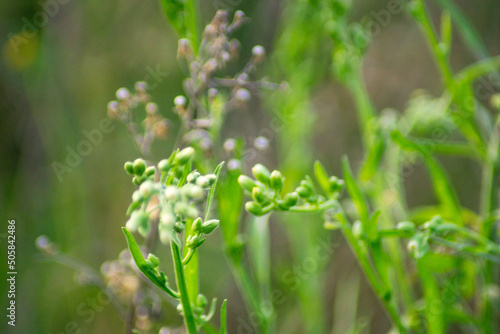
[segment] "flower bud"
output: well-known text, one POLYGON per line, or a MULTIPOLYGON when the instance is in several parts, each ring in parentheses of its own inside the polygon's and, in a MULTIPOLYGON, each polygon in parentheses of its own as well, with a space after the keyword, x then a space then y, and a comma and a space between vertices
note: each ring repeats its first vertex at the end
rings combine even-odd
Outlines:
POLYGON ((191 147, 187 147, 176 154, 174 161, 174 164, 177 165, 185 165, 193 156, 195 152, 195 150, 191 147))
POLYGON ((145 173, 147 176, 151 176, 155 174, 156 170, 154 166, 150 166, 146 168, 145 173))
POLYGON ((195 233, 199 233, 202 232, 202 219, 199 217, 193 221, 192 227, 192 231, 195 233))
POLYGON ((296 192, 299 196, 303 198, 307 198, 312 195, 312 193, 309 188, 303 187, 304 186, 299 186, 296 190, 296 192))
POLYGON ((276 170, 271 173, 270 180, 271 188, 277 191, 278 193, 283 187, 284 182, 284 178, 282 175, 279 171, 276 170))
POLYGON ((247 202, 245 205, 245 209, 250 213, 256 216, 260 216, 262 213, 262 208, 258 203, 254 202, 247 202))
POLYGON ((208 187, 210 183, 209 179, 205 176, 201 176, 196 179, 196 184, 203 188, 204 188, 208 187))
POLYGON ((257 186, 254 180, 249 177, 244 175, 240 175, 238 178, 238 182, 241 188, 249 192, 252 192, 253 188, 257 186))
POLYGON ((123 101, 129 99, 131 96, 129 91, 127 88, 123 88, 123 87, 119 89, 118 89, 116 93, 116 96, 118 100, 123 101))
POLYGON ((159 265, 159 258, 157 257, 153 254, 149 253, 148 257, 147 258, 148 261, 152 263, 151 264, 155 267, 158 267, 159 265))
POLYGON ((174 225, 174 231, 178 233, 180 233, 184 230, 185 226, 185 225, 179 222, 176 222, 174 225))
POLYGON ((285 195, 284 199, 288 207, 291 207, 296 205, 298 201, 298 197, 299 197, 297 193, 296 192, 292 192, 290 193, 285 195))
POLYGON ((254 187, 252 190, 252 197, 257 203, 261 204, 265 203, 267 199, 264 193, 261 188, 257 187, 254 187))
POLYGON ((191 199, 195 199, 201 197, 203 194, 203 190, 200 186, 192 184, 187 184, 181 188, 182 193, 187 197, 191 199))
POLYGON ((211 233, 214 230, 218 227, 220 223, 219 220, 210 220, 202 224, 202 233, 207 234, 211 233))
POLYGON ((154 184, 152 181, 148 180, 140 185, 139 190, 139 191, 143 197, 143 198, 147 198, 151 195, 154 190, 154 184))
POLYGON ((214 174, 208 174, 204 176, 206 177, 208 181, 208 185, 211 186, 214 184, 217 179, 216 175, 214 174))
POLYGON ((260 62, 264 59, 265 55, 265 51, 264 47, 260 46, 261 45, 257 45, 252 48, 252 55, 253 55, 256 62, 260 62))
POLYGON ((263 136, 258 136, 254 141, 254 147, 259 150, 261 151, 266 150, 269 146, 269 139, 263 136))
POLYGON ((187 103, 187 100, 185 96, 181 95, 180 95, 174 98, 174 105, 177 107, 185 107, 187 103))
POLYGON ((139 158, 140 159, 136 159, 133 164, 133 173, 136 175, 141 176, 145 172, 146 166, 144 160, 139 158))
POLYGON ((256 164, 252 169, 252 173, 253 173, 257 180, 267 185, 270 181, 270 173, 268 169, 264 166, 261 164, 256 164))
POLYGON ((186 245, 188 248, 192 248, 194 249, 202 245, 205 240, 201 236, 197 235, 190 235, 186 241, 186 245))
POLYGON ((196 306, 202 308, 200 309, 204 309, 206 306, 208 302, 206 297, 202 294, 199 294, 197 297, 196 302, 196 306))
POLYGON ((334 176, 333 176, 329 178, 329 182, 330 192, 333 193, 341 192, 343 190, 344 186, 344 181, 334 176))
POLYGON ((186 181, 189 183, 195 183, 198 177, 200 177, 200 173, 196 171, 194 171, 189 174, 188 175, 186 181))
POLYGON ((247 89, 243 88, 240 88, 236 91, 235 96, 235 97, 238 101, 243 102, 248 102, 251 98, 251 94, 247 89))
POLYGON ((162 159, 158 164, 158 169, 162 172, 168 172, 166 171, 170 170, 171 166, 168 160, 169 159, 162 159))
POLYGON ((414 223, 412 222, 406 221, 408 222, 400 222, 397 226, 397 230, 401 231, 409 235, 413 235, 416 231, 416 228, 414 223))
POLYGON ((134 173, 133 167, 133 163, 128 161, 128 162, 125 163, 124 166, 125 171, 130 175, 133 175, 134 173))

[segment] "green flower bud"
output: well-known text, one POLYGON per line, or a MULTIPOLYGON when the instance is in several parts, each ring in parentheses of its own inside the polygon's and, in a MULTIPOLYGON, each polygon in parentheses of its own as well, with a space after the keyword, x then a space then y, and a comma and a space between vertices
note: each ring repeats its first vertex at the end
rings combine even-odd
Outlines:
POLYGON ((186 241, 186 247, 194 249, 200 246, 204 243, 205 239, 198 235, 190 235, 186 241))
POLYGON ((195 219, 192 225, 192 231, 195 233, 201 233, 202 231, 202 219, 199 217, 195 219))
POLYGON ((168 159, 162 159, 158 164, 158 168, 161 172, 165 172, 169 171, 171 167, 170 163, 168 159))
POLYGON ((151 166, 146 168, 145 173, 147 176, 151 176, 155 174, 156 170, 157 169, 153 166, 151 166))
POLYGON ((284 210, 288 210, 289 208, 289 207, 286 202, 285 200, 278 200, 277 202, 279 209, 284 210))
POLYGON ((333 193, 341 192, 343 190, 344 186, 344 181, 334 176, 333 176, 329 178, 329 182, 330 192, 333 193))
POLYGON ((197 296, 196 305, 196 306, 202 308, 200 309, 204 309, 206 306, 208 302, 206 297, 204 295, 200 294, 197 296))
POLYGON ((260 204, 263 204, 267 199, 264 193, 261 188, 257 187, 254 187, 252 191, 252 196, 255 201, 260 204))
POLYGON ((255 181, 249 177, 244 175, 240 175, 238 178, 238 183, 240 184, 241 188, 249 192, 252 192, 252 189, 257 186, 256 185, 255 181))
POLYGON ((292 192, 285 195, 284 200, 285 200, 288 207, 291 207, 296 205, 298 201, 298 197, 299 197, 297 193, 296 192, 292 192))
POLYGON ((400 222, 397 226, 397 230, 404 232, 405 234, 412 235, 416 232, 416 228, 414 223, 412 222, 406 221, 408 222, 400 222))
POLYGON ((207 234, 211 233, 214 230, 220 225, 219 220, 210 220, 202 224, 202 233, 207 234))
POLYGON ((134 174, 133 167, 133 163, 128 161, 128 162, 125 163, 124 166, 125 171, 130 175, 133 175, 134 174))
POLYGON ((154 191, 154 184, 152 181, 148 180, 149 181, 143 182, 140 186, 139 191, 143 197, 144 198, 148 198, 154 191))
POLYGON ((208 181, 208 185, 211 186, 214 184, 217 178, 216 175, 212 174, 208 174, 204 176, 206 177, 208 181))
POLYGON ((188 184, 184 186, 181 189, 182 194, 191 199, 193 199, 201 197, 203 194, 203 190, 200 186, 192 184, 188 184))
POLYGON ((138 176, 142 176, 145 171, 146 167, 145 162, 144 160, 139 158, 140 159, 136 159, 133 164, 133 173, 138 176))
POLYGON ((187 182, 190 183, 195 183, 198 177, 200 177, 200 173, 196 171, 194 171, 189 174, 188 174, 187 178, 187 182))
POLYGON ((262 208, 258 203, 254 202, 247 202, 245 205, 245 209, 250 213, 256 216, 260 216, 262 213, 262 208))
POLYGON ((257 164, 252 168, 252 172, 257 180, 267 185, 270 181, 270 173, 268 169, 264 166, 261 164, 257 164))
POLYGON ((157 257, 154 255, 150 253, 149 254, 147 259, 154 267, 158 267, 159 265, 159 261, 158 257, 157 257))
POLYGON ((196 179, 196 184, 204 188, 208 187, 210 184, 210 183, 209 179, 205 176, 201 176, 196 179))
POLYGON ((194 156, 195 150, 191 147, 187 147, 176 154, 174 161, 174 164, 177 165, 184 165, 194 156))
POLYGON ((276 170, 271 173, 270 180, 271 188, 279 192, 283 187, 284 182, 284 178, 280 172, 276 170))
POLYGON ((180 233, 184 230, 185 227, 184 224, 180 223, 181 222, 177 222, 174 224, 174 228, 175 232, 180 233))
POLYGON ((312 193, 309 188, 303 187, 304 186, 299 186, 296 190, 296 192, 299 196, 303 198, 307 198, 312 195, 312 193))

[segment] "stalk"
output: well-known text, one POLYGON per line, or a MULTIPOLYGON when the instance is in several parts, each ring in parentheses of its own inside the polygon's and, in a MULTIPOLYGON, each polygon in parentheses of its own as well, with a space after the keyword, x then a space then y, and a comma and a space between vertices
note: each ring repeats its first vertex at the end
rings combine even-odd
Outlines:
POLYGON ((349 223, 343 211, 337 214, 337 218, 341 224, 342 228, 341 230, 350 247, 357 259, 372 289, 385 309, 389 317, 398 329, 400 333, 407 333, 407 330, 401 321, 401 317, 387 295, 387 291, 381 282, 370 261, 366 254, 360 246, 357 239, 353 234, 349 225, 349 223))
POLYGON ((171 242, 172 257, 173 259, 175 270, 176 280, 179 292, 184 315, 184 321, 186 328, 188 334, 197 334, 197 330, 189 296, 183 269, 181 254, 179 247, 175 242, 171 242))

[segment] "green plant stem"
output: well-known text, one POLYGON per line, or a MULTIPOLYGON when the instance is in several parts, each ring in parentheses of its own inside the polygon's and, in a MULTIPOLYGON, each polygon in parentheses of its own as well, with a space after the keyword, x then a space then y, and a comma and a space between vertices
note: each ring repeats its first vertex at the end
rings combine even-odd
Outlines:
POLYGON ((344 212, 340 211, 337 215, 337 218, 341 224, 342 228, 341 230, 363 271, 374 292, 384 307, 390 318, 394 324, 398 329, 400 333, 407 333, 407 330, 401 321, 401 317, 396 309, 388 297, 388 292, 380 281, 380 280, 371 263, 365 252, 360 246, 356 238, 351 231, 350 225, 344 212))
MULTIPOLYGON (((187 289, 189 293, 191 303, 195 304, 197 299, 198 291, 198 255, 196 251, 188 247, 184 247, 183 254, 184 257, 182 261, 186 281, 187 289)), ((185 240, 187 240, 190 231, 193 223, 193 219, 188 219, 186 223, 185 232, 185 240)))
POLYGON ((196 334, 197 330, 189 296, 188 289, 186 283, 182 262, 181 253, 179 247, 175 242, 171 242, 172 257, 174 264, 177 284, 179 292, 184 315, 184 321, 186 329, 189 334, 196 334))
POLYGON ((250 274, 245 269, 240 261, 230 258, 232 271, 240 292, 243 294, 243 299, 246 304, 248 310, 254 314, 258 316, 261 325, 260 328, 262 334, 270 333, 269 328, 269 323, 270 319, 264 314, 262 314, 261 307, 261 303, 259 295, 255 289, 253 284, 250 278, 250 274))

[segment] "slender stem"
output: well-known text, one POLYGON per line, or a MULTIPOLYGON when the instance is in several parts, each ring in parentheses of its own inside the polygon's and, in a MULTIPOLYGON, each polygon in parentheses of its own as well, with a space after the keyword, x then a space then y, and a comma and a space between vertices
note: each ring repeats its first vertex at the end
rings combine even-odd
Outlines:
POLYGON ((241 262, 230 258, 232 272, 240 291, 243 295, 243 299, 247 305, 247 308, 252 311, 252 315, 255 315, 259 318, 261 326, 261 334, 269 333, 269 320, 267 316, 261 312, 261 304, 260 297, 253 285, 250 279, 250 276, 243 266, 241 262))
POLYGON ((383 305, 393 323, 396 325, 400 333, 407 333, 407 330, 401 321, 401 318, 398 312, 390 300, 387 295, 388 292, 381 282, 371 263, 365 253, 360 246, 357 239, 352 233, 349 223, 343 211, 342 211, 336 215, 342 226, 342 232, 362 269, 368 281, 379 300, 383 305))
POLYGON ((182 263, 181 253, 179 247, 175 242, 171 242, 171 246, 172 254, 173 259, 175 268, 176 279, 179 292, 184 315, 184 321, 188 334, 196 334, 197 330, 189 296, 185 279, 184 275, 184 271, 182 263))

